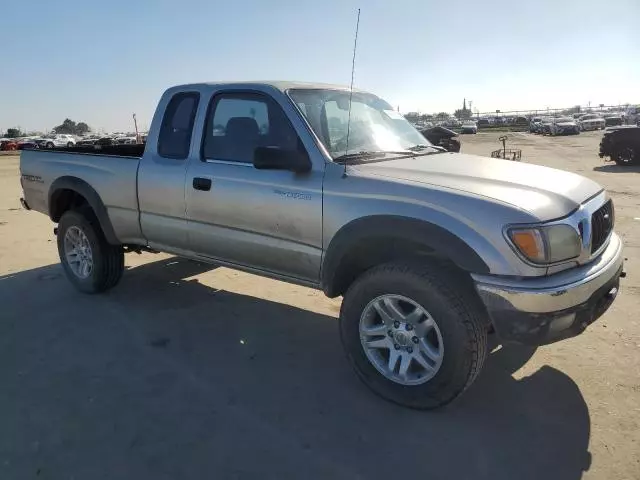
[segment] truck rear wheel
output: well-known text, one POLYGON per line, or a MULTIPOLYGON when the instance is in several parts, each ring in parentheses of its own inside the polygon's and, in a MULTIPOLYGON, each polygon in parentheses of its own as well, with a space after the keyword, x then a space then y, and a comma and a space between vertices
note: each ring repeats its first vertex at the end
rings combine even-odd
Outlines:
POLYGON ((638 152, 632 147, 623 147, 613 154, 613 159, 617 164, 622 166, 626 166, 638 163, 638 152))
POLYGON ((124 270, 124 253, 122 247, 111 245, 107 242, 95 216, 90 208, 85 208, 80 210, 71 210, 64 213, 59 222, 57 233, 57 243, 60 260, 68 278, 77 289, 85 293, 97 293, 105 291, 115 286, 121 278, 124 270))
POLYGON ((415 409, 434 409, 452 401, 471 385, 482 368, 487 352, 487 325, 486 314, 472 291, 447 270, 435 266, 392 263, 374 267, 354 282, 344 297, 340 314, 340 327, 341 339, 349 360, 361 380, 378 395, 393 402, 415 409))

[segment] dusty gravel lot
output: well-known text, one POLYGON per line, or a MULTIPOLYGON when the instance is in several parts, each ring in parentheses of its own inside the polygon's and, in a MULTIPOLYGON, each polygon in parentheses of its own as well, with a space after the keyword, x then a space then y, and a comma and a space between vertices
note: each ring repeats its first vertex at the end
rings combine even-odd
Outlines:
MULTIPOLYGON (((117 288, 105 296, 84 296, 71 289, 58 263, 52 224, 42 215, 22 210, 19 203, 18 156, 0 156, 0 479, 124 479, 283 478, 576 479, 640 479, 640 170, 605 165, 596 155, 600 132, 553 138, 511 133, 508 146, 522 148, 523 160, 578 172, 603 184, 616 199, 617 229, 625 238, 628 274, 619 297, 607 314, 579 337, 535 350, 515 347, 494 350, 477 382, 459 401, 439 412, 416 412, 397 407, 375 397, 355 377, 341 352, 336 319, 340 303, 312 290, 160 255, 128 255, 126 276, 117 288)), ((499 147, 496 134, 463 135, 463 152, 485 154, 499 147)))

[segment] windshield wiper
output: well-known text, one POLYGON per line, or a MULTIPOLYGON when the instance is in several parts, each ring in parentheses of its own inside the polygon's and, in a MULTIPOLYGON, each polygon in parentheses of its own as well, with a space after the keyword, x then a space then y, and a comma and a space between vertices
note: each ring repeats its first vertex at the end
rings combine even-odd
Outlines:
POLYGON ((448 151, 444 148, 439 146, 423 144, 417 144, 415 145, 406 149, 413 152, 420 152, 427 149, 432 149, 436 151, 429 153, 439 153, 448 151))
POLYGON ((344 154, 334 158, 334 161, 341 162, 339 161, 364 160, 383 158, 390 154, 392 155, 396 155, 415 156, 414 152, 408 149, 407 150, 395 151, 375 151, 365 150, 358 152, 344 154))

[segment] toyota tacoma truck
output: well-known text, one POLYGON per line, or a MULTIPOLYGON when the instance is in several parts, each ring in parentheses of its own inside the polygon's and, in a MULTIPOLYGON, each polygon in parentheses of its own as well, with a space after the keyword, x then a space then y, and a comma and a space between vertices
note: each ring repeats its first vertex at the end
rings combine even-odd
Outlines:
POLYGON ((616 296, 623 271, 622 241, 614 231, 614 205, 602 186, 579 175, 529 164, 448 152, 431 144, 386 102, 371 93, 328 85, 277 82, 269 83, 202 83, 172 87, 162 95, 145 145, 71 147, 23 151, 20 163, 24 208, 46 213, 55 224, 60 260, 70 282, 81 292, 98 293, 114 287, 123 276, 125 251, 160 251, 320 289, 329 297, 343 297, 339 319, 340 337, 348 358, 359 378, 378 395, 408 407, 430 409, 449 403, 471 385, 487 357, 487 335, 495 333, 501 341, 540 345, 577 335, 606 311, 616 296))

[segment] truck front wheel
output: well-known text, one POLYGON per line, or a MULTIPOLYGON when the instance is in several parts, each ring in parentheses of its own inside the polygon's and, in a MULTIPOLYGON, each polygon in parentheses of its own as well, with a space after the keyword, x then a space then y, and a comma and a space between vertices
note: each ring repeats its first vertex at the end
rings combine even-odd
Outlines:
POLYGON ((71 210, 64 213, 59 222, 57 233, 57 243, 60 260, 68 278, 77 289, 85 293, 97 293, 105 291, 115 286, 121 278, 124 270, 124 253, 122 247, 111 245, 106 241, 98 222, 92 210, 87 207, 80 210, 71 210))
POLYGON ((442 406, 452 401, 471 385, 482 368, 487 352, 487 327, 486 314, 471 290, 452 273, 438 266, 392 263, 376 267, 366 272, 352 284, 344 298, 340 314, 340 330, 343 346, 351 363, 360 379, 377 394, 388 400, 411 408, 430 409, 442 406))

